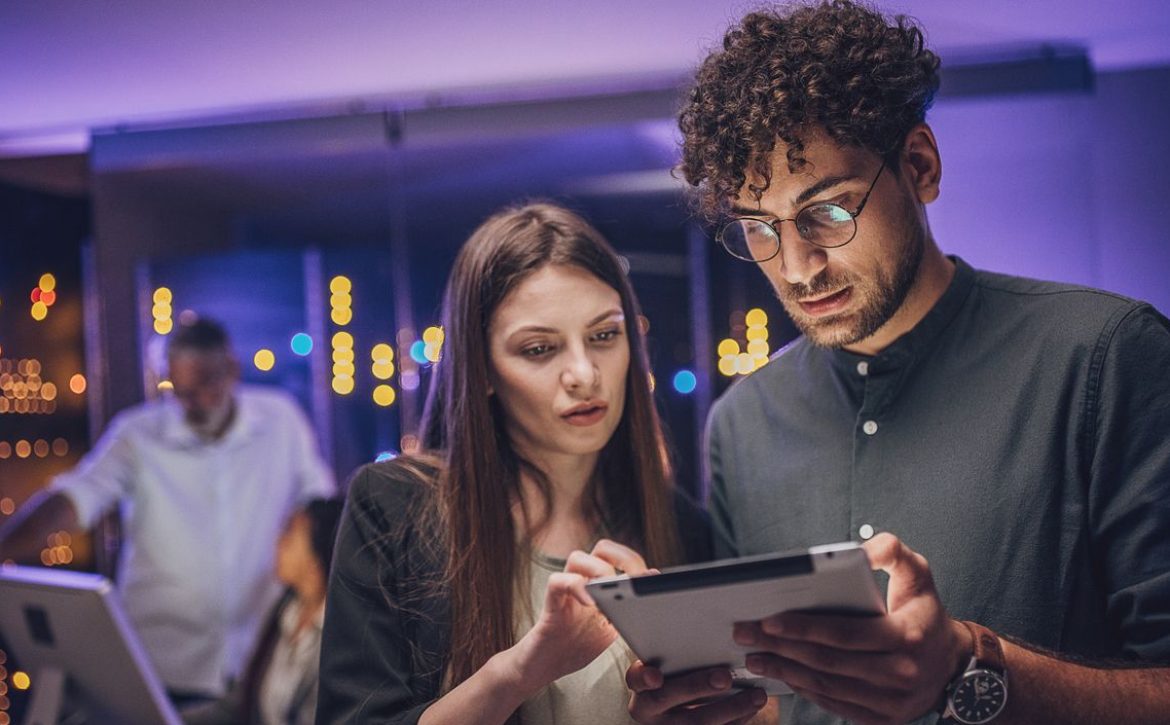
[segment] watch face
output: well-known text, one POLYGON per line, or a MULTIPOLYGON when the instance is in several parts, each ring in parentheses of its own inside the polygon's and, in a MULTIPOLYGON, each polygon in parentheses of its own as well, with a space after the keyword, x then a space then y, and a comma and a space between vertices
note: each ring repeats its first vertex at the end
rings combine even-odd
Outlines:
POLYGON ((1001 712, 1006 702, 1006 688, 1003 678, 997 673, 987 670, 973 670, 967 672, 951 693, 951 704, 954 715, 960 722, 972 725, 988 722, 1001 712))

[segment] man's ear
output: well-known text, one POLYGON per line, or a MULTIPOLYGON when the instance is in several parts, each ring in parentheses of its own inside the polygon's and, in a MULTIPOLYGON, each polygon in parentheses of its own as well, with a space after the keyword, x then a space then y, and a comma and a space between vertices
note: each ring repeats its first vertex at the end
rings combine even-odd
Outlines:
POLYGON ((931 203, 938 197, 942 170, 941 159, 935 137, 931 128, 925 123, 919 123, 908 132, 903 144, 900 160, 902 170, 913 188, 919 202, 923 204, 931 203))

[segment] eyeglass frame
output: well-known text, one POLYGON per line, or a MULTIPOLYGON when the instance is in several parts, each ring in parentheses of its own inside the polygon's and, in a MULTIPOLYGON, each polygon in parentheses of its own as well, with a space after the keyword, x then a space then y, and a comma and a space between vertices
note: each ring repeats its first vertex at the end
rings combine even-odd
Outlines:
POLYGON ((882 173, 888 166, 884 157, 878 170, 856 210, 851 211, 840 205, 832 202, 814 202, 803 207, 791 218, 777 219, 773 222, 750 216, 736 216, 723 223, 715 239, 729 255, 738 260, 756 263, 761 263, 774 259, 781 251, 781 236, 777 225, 787 221, 793 222, 801 239, 822 249, 835 249, 847 245, 857 236, 857 217, 862 213, 882 173), (800 231, 800 227, 796 223, 797 218, 808 209, 819 206, 833 206, 849 214, 854 227, 853 232, 846 241, 833 245, 822 245, 806 238, 800 231), (772 231, 775 238, 775 251, 769 256, 762 258, 746 258, 732 252, 724 241, 724 232, 729 225, 744 221, 752 221, 764 224, 772 231))

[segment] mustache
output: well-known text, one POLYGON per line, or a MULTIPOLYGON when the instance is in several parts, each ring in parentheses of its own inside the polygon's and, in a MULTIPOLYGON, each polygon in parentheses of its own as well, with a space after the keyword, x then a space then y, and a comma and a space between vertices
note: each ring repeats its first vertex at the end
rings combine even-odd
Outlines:
POLYGON ((807 283, 789 283, 779 290, 779 295, 782 300, 795 302, 801 299, 819 296, 832 291, 839 290, 850 284, 850 280, 845 275, 829 276, 825 271, 807 283))

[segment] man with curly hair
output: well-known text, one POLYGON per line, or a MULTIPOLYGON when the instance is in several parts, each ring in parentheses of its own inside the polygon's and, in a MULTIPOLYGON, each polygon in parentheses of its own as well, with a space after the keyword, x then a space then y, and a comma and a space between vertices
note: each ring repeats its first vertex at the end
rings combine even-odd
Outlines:
MULTIPOLYGON (((679 121, 684 137, 682 172, 697 191, 698 206, 727 252, 760 268, 803 335, 715 403, 708 426, 712 516, 729 541, 723 555, 747 555, 848 539, 862 540, 873 565, 889 574, 886 616, 858 618, 790 612, 736 626, 735 640, 758 651, 747 664, 754 673, 786 682, 796 693, 779 707, 787 721, 900 723, 905 721, 996 722, 1170 722, 1170 325, 1152 306, 1101 291, 982 272, 939 251, 924 208, 940 195, 940 148, 925 117, 938 85, 938 62, 914 24, 845 0, 748 14, 703 63, 679 121)), ((738 721, 760 708, 759 692, 709 700, 732 686, 726 669, 671 678, 638 663, 628 672, 634 718, 647 723, 738 721)))

